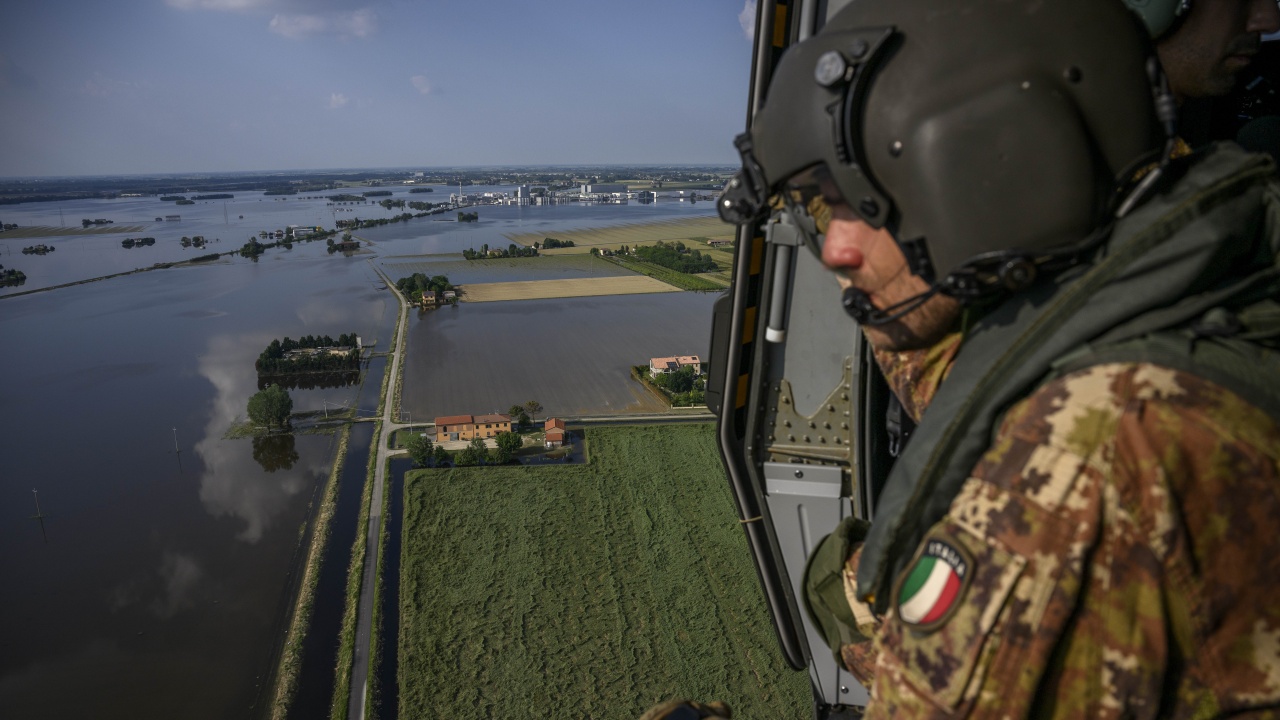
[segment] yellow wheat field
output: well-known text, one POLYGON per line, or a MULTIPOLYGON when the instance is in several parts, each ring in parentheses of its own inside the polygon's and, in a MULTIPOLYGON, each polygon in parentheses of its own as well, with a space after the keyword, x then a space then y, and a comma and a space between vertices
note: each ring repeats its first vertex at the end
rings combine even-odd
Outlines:
POLYGON ((650 277, 636 274, 632 276, 508 282, 463 285, 460 300, 466 302, 494 302, 519 300, 675 292, 679 289, 650 277))
POLYGON ((575 242, 575 247, 540 250, 541 254, 552 255, 589 253, 592 248, 616 249, 622 245, 654 244, 658 241, 686 241, 695 237, 733 238, 734 227, 725 223, 715 216, 693 218, 680 218, 649 223, 628 224, 596 228, 530 233, 518 233, 506 234, 507 238, 518 244, 529 246, 549 236, 561 240, 575 242))

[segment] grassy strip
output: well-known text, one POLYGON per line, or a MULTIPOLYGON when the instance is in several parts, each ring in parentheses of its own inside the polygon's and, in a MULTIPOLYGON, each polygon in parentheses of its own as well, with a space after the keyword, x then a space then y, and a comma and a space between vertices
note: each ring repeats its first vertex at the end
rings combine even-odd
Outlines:
POLYGON ((394 326, 388 352, 388 371, 384 375, 379 396, 377 414, 380 418, 384 415, 387 391, 387 384, 390 380, 395 382, 392 410, 392 421, 398 421, 401 404, 402 380, 405 363, 405 358, 401 357, 397 370, 396 378, 391 379, 389 369, 394 362, 400 335, 402 318, 407 322, 407 313, 404 313, 404 300, 394 286, 389 284, 388 289, 397 299, 396 322, 394 326))
POLYGON ((628 718, 666 697, 723 699, 745 717, 808 718, 811 704, 806 674, 790 672, 780 656, 716 449, 714 426, 700 425, 587 428, 592 451, 589 465, 467 468, 415 471, 406 479, 401 564, 399 668, 400 717, 545 718, 548 708, 572 708, 576 717, 628 718))
POLYGON ((372 620, 371 625, 370 662, 368 668, 368 697, 371 701, 366 707, 366 717, 381 717, 378 711, 381 699, 381 691, 380 674, 382 655, 385 650, 382 646, 382 597, 384 590, 384 557, 387 540, 387 530, 388 514, 385 510, 389 505, 391 489, 388 481, 384 486, 383 506, 385 511, 381 514, 376 565, 372 620))
POLYGON ((347 714, 351 690, 351 673, 354 655, 356 627, 364 562, 366 540, 378 453, 377 444, 381 436, 382 424, 380 419, 375 425, 357 529, 352 549, 342 627, 339 634, 340 645, 336 661, 334 695, 331 707, 331 720, 343 720, 347 714))
POLYGON ((350 431, 349 427, 344 427, 340 436, 327 487, 320 507, 317 513, 303 576, 277 671, 276 687, 272 703, 271 720, 284 720, 297 687, 297 675, 301 666, 303 642, 308 628, 325 548, 330 532, 331 522, 336 506, 339 476, 346 455, 350 431))
POLYGON ((728 285, 702 276, 684 273, 630 257, 620 256, 614 256, 607 259, 629 270, 638 272, 670 285, 686 290, 723 290, 728 285))

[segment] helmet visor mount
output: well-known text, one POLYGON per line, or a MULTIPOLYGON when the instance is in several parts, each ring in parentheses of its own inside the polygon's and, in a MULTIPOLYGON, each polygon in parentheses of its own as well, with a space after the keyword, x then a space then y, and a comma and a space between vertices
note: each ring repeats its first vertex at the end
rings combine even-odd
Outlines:
POLYGON ((884 60, 896 31, 891 27, 866 27, 818 34, 789 49, 778 63, 767 99, 753 119, 750 131, 734 140, 742 160, 742 170, 730 181, 718 209, 724 221, 737 224, 758 221, 773 207, 780 194, 822 181, 830 198, 840 198, 876 229, 884 226, 893 203, 872 178, 862 153, 862 109, 877 66, 884 60))

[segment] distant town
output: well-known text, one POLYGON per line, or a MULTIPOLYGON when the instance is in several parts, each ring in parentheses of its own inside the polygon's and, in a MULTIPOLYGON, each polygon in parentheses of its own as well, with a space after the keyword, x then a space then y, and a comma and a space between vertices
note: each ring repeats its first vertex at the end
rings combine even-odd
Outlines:
POLYGON ((589 200, 601 202, 640 201, 661 197, 701 198, 705 193, 719 191, 734 169, 728 166, 587 166, 567 167, 465 168, 354 170, 168 175, 147 175, 0 179, 0 205, 32 202, 153 196, 181 196, 187 205, 197 200, 213 200, 226 193, 259 191, 281 197, 355 188, 410 186, 423 191, 452 192, 454 205, 495 204, 532 204, 589 200), (466 187, 477 186, 513 186, 527 189, 518 196, 491 197, 483 193, 468 193, 466 187))

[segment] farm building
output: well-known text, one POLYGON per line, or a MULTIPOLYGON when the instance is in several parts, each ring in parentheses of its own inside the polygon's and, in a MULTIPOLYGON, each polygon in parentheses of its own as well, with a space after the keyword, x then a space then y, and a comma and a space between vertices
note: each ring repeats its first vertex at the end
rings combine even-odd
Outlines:
POLYGON ((509 432, 511 428, 511 416, 504 414, 489 414, 476 416, 466 415, 438 417, 434 419, 436 434, 436 442, 456 441, 460 440, 467 441, 477 437, 482 438, 490 438, 501 432, 509 432))
POLYGON ((563 420, 556 418, 548 418, 544 424, 545 434, 545 447, 549 449, 560 447, 565 443, 566 435, 565 424, 563 420))
POLYGON ((686 366, 692 366, 695 375, 701 375, 701 360, 697 355, 686 356, 659 357, 651 358, 649 365, 651 377, 656 377, 660 374, 675 372, 686 366))

